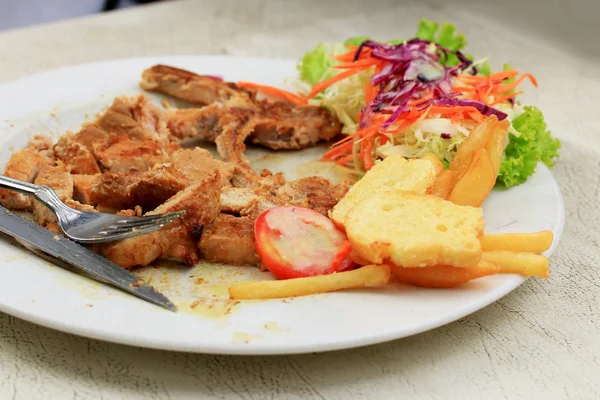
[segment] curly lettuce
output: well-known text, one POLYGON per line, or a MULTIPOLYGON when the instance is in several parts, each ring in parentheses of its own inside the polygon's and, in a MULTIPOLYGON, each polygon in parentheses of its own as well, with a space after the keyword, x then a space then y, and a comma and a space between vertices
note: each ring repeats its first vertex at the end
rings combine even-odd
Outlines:
POLYGON ((555 159, 559 157, 560 141, 552 138, 541 111, 533 106, 525 106, 523 113, 513 119, 512 126, 520 135, 509 133, 509 143, 506 148, 497 180, 508 188, 525 182, 535 171, 537 165, 540 161, 549 167, 555 166, 555 159))
POLYGON ((300 75, 301 80, 311 85, 328 78, 326 77, 336 62, 332 55, 340 54, 346 51, 345 45, 341 44, 322 43, 318 45, 315 49, 310 51, 305 54, 297 65, 297 69, 300 75))

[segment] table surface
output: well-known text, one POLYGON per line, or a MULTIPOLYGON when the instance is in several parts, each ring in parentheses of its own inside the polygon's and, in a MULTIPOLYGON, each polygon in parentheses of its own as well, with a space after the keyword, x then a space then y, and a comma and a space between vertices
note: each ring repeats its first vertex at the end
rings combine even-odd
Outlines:
POLYGON ((329 0, 277 1, 234 0, 226 1, 192 0, 169 2, 33 28, 0 33, 0 82, 61 66, 113 58, 173 54, 228 54, 296 59, 319 41, 338 41, 361 33, 384 39, 411 36, 419 18, 454 21, 470 40, 469 53, 491 56, 497 66, 506 61, 537 76, 541 88, 529 91, 526 99, 541 107, 553 132, 563 142, 562 156, 554 171, 566 201, 566 226, 560 245, 551 258, 551 279, 532 279, 496 303, 464 319, 424 334, 371 347, 320 354, 268 357, 239 357, 189 354, 143 349, 90 340, 37 326, 0 313, 0 399, 68 398, 143 399, 165 398, 276 399, 316 398, 327 399, 447 398, 600 399, 600 280, 595 270, 599 259, 600 187, 600 100, 600 47, 594 41, 600 34, 597 18, 600 3, 595 0, 461 1, 428 0, 388 1, 329 0))

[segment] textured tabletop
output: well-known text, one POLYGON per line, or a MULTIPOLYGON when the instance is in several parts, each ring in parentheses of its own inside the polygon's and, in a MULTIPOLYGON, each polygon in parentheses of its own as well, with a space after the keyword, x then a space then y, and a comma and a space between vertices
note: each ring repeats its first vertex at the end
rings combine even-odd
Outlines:
POLYGON ((258 399, 364 399, 421 398, 600 399, 600 279, 598 275, 600 225, 600 47, 595 41, 600 35, 599 15, 600 3, 596 0, 446 1, 442 0, 396 1, 266 1, 242 0, 228 1, 176 1, 30 29, 0 33, 0 82, 36 72, 72 64, 115 58, 167 54, 225 54, 296 58, 320 41, 339 41, 358 34, 384 39, 409 37, 421 17, 455 22, 470 40, 469 53, 491 56, 497 66, 506 61, 537 76, 541 88, 529 91, 525 99, 541 107, 553 132, 563 142, 562 156, 554 171, 565 198, 566 226, 560 245, 551 258, 551 279, 532 279, 496 303, 464 319, 425 334, 355 350, 299 356, 257 357, 210 356, 148 350, 96 341, 57 332, 0 313, 0 399, 74 398, 135 399, 173 398, 258 399))

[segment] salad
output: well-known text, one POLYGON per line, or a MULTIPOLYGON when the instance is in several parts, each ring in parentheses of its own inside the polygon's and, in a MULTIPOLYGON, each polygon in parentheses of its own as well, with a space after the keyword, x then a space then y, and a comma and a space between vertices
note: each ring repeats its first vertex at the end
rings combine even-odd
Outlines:
POLYGON ((458 148, 474 127, 487 116, 496 115, 499 120, 509 120, 508 138, 497 179, 499 183, 509 187, 523 183, 532 175, 540 161, 551 168, 559 155, 560 143, 548 130, 542 112, 534 106, 521 104, 518 100, 525 82, 538 86, 535 77, 527 72, 523 74, 507 65, 500 71, 493 72, 486 59, 475 59, 462 51, 468 42, 450 23, 440 24, 422 19, 414 39, 380 42, 364 37, 351 38, 344 43, 325 43, 306 53, 298 63, 300 78, 291 82, 301 94, 290 99, 324 107, 335 114, 344 125, 343 132, 346 136, 334 145, 324 158, 364 173, 385 157, 396 153, 408 158, 416 158, 432 152, 448 167, 458 148))

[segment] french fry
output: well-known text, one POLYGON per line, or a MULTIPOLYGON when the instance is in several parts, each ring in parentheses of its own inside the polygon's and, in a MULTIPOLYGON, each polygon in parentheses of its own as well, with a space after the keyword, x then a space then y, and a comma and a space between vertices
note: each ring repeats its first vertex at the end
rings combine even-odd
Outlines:
POLYGON ((495 184, 497 176, 491 161, 485 149, 479 149, 473 152, 472 161, 463 177, 458 181, 448 196, 448 200, 458 205, 478 207, 482 204, 489 194, 495 184))
POLYGON ((492 136, 487 144, 485 148, 488 154, 496 172, 496 175, 498 175, 500 167, 502 155, 503 155, 507 138, 507 134, 510 123, 508 120, 504 120, 497 123, 492 136))
POLYGON ((416 286, 432 288, 448 288, 458 286, 466 283, 471 280, 494 274, 500 272, 500 268, 494 264, 485 260, 481 260, 477 266, 471 267, 456 267, 443 265, 427 267, 406 268, 393 265, 391 267, 392 273, 400 282, 416 286))
POLYGON ((317 276, 284 280, 265 281, 244 283, 237 284, 229 287, 229 294, 231 299, 240 300, 281 298, 301 296, 322 293, 346 289, 356 288, 386 284, 390 278, 390 267, 385 265, 369 265, 354 270, 326 275, 317 276))
POLYGON ((546 278, 549 276, 549 265, 548 258, 539 254, 529 253, 520 253, 500 250, 498 251, 487 251, 483 252, 482 259, 497 265, 502 273, 514 273, 527 276, 532 276, 546 278))
POLYGON ((445 170, 444 166, 440 159, 432 153, 428 152, 429 153, 426 153, 420 157, 421 159, 430 161, 433 165, 435 170, 435 174, 437 175, 441 173, 441 172, 445 170))
POLYGON ((450 170, 444 170, 438 174, 434 183, 433 189, 431 194, 439 197, 443 199, 447 199, 452 189, 452 185, 453 181, 454 171, 450 170))
POLYGON ((449 169, 454 171, 454 186, 465 175, 472 161, 472 156, 474 151, 485 148, 490 141, 495 131, 495 127, 498 121, 496 116, 494 115, 488 117, 481 123, 474 128, 459 147, 450 165, 449 169))
POLYGON ((503 250, 517 252, 522 252, 541 253, 549 249, 553 241, 553 234, 550 230, 540 231, 541 232, 529 233, 492 234, 484 235, 479 239, 483 251, 492 251, 503 250))

